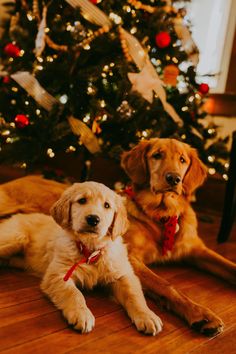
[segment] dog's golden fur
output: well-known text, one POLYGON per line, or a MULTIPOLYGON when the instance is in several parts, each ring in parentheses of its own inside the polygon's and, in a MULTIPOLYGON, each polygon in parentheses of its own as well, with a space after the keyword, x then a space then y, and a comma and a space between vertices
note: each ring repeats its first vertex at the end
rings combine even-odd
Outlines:
POLYGON ((94 316, 88 308, 82 294, 76 286, 91 288, 98 284, 110 285, 117 300, 123 305, 132 321, 139 330, 149 334, 155 335, 162 329, 162 321, 147 306, 139 281, 133 270, 129 261, 126 247, 122 241, 122 236, 127 229, 128 223, 125 207, 121 197, 102 184, 94 182, 75 183, 66 190, 52 208, 52 217, 37 213, 25 215, 20 213, 0 223, 0 257, 9 258, 10 265, 21 267, 34 273, 42 278, 41 288, 62 312, 64 316, 73 327, 83 332, 91 331, 95 322, 94 316), (76 244, 79 240, 88 250, 96 251, 101 250, 101 256, 95 264, 82 264, 76 268, 71 277, 66 283, 63 279, 66 273, 71 266, 81 260, 82 256, 76 244), (23 251, 24 257, 16 255, 23 251), (91 218, 96 221, 91 223, 91 218))
MULTIPOLYGON (((127 207, 129 215, 130 227, 124 237, 128 246, 129 256, 136 273, 139 277, 145 290, 154 298, 159 298, 166 303, 167 307, 185 319, 189 325, 194 327, 201 332, 208 335, 215 335, 223 330, 223 324, 220 318, 207 308, 195 303, 183 294, 177 291, 172 285, 148 268, 147 265, 154 263, 156 264, 171 261, 185 261, 219 276, 235 284, 236 280, 236 264, 222 257, 206 247, 203 242, 198 236, 196 216, 190 204, 192 193, 203 183, 206 176, 206 169, 198 157, 197 152, 188 145, 173 139, 152 139, 148 141, 143 141, 122 156, 122 166, 132 181, 135 198, 127 198, 127 207), (176 234, 174 246, 172 250, 163 255, 161 251, 163 227, 159 219, 168 218, 174 215, 178 216, 180 229, 176 234), (171 173, 178 177, 178 183, 171 185, 167 182, 167 173, 171 173)), ((39 178, 33 182, 30 176, 19 180, 10 182, 7 187, 13 201, 16 199, 15 183, 20 184, 20 189, 29 196, 32 191, 27 191, 28 182, 34 183, 33 194, 37 196, 40 207, 44 207, 45 202, 45 210, 39 209, 48 214, 47 205, 52 205, 60 194, 60 189, 66 188, 62 184, 54 186, 54 182, 49 181, 46 190, 43 180, 39 178), (45 201, 42 196, 41 190, 46 193, 45 201)), ((33 203, 28 198, 27 208, 31 208, 33 203)), ((1 186, 0 192, 6 190, 6 184, 1 186)))

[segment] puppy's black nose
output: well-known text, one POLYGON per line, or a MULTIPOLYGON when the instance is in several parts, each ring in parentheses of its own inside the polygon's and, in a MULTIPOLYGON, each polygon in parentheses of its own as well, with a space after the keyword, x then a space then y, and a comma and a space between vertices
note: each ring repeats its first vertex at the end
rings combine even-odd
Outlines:
POLYGON ((100 221, 100 220, 99 216, 95 215, 88 215, 87 217, 86 215, 86 220, 88 225, 91 226, 96 226, 100 221))
POLYGON ((174 186, 180 183, 181 182, 181 178, 180 175, 179 175, 176 173, 167 173, 165 177, 168 184, 172 186, 174 186))

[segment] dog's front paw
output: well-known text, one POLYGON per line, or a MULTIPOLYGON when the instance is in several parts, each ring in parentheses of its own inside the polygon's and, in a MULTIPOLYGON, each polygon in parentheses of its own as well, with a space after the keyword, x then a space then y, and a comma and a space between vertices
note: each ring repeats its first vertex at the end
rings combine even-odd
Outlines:
POLYGON ((190 324, 193 329, 207 336, 209 336, 213 337, 221 333, 224 329, 224 324, 222 320, 210 310, 208 308, 200 307, 200 306, 195 310, 194 314, 191 319, 191 323, 190 324))
POLYGON ((68 312, 64 311, 63 313, 67 320, 70 325, 73 325, 76 330, 81 331, 81 333, 86 333, 90 332, 93 328, 95 324, 95 319, 93 315, 90 310, 86 307, 81 307, 77 309, 74 309, 68 312))
POLYGON ((144 332, 145 334, 149 334, 154 336, 162 330, 163 324, 161 320, 155 313, 150 310, 147 311, 138 313, 134 316, 133 321, 138 331, 144 332))

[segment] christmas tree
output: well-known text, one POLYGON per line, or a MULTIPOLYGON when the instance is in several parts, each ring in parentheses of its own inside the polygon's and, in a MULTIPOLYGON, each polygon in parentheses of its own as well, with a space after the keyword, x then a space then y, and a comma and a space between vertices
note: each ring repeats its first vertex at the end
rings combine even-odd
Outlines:
POLYGON ((12 18, 7 33, 0 43, 1 60, 0 97, 0 162, 12 162, 25 167, 31 167, 63 152, 74 155, 83 154, 102 154, 118 160, 122 151, 130 148, 140 140, 152 137, 175 137, 197 148, 202 159, 214 171, 226 173, 221 158, 225 156, 224 141, 211 142, 216 134, 216 126, 203 126, 202 121, 206 115, 202 108, 204 100, 209 88, 206 83, 196 83, 196 66, 198 59, 198 51, 191 37, 185 9, 181 7, 179 1, 147 0, 70 0, 28 1, 22 0, 17 2, 16 14, 12 18))

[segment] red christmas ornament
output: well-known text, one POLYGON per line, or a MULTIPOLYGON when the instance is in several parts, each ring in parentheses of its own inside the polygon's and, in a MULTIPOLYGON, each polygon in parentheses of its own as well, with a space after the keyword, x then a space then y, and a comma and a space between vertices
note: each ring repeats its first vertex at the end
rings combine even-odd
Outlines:
POLYGON ((4 51, 8 56, 13 57, 19 57, 20 55, 20 53, 21 49, 16 45, 12 43, 9 43, 4 47, 4 51))
POLYGON ((159 32, 155 37, 155 39, 156 43, 159 48, 165 48, 169 46, 171 42, 171 37, 169 33, 167 32, 159 32))
POLYGON ((99 0, 91 0, 89 1, 95 5, 97 5, 98 1, 99 0))
POLYGON ((14 119, 16 127, 20 129, 25 128, 28 124, 29 126, 29 121, 28 117, 22 114, 17 114, 19 115, 16 115, 15 119, 14 119))
POLYGON ((205 83, 202 83, 200 84, 198 89, 200 93, 204 95, 208 93, 209 91, 209 85, 205 83))
POLYGON ((10 81, 10 77, 8 76, 4 76, 2 80, 3 83, 8 84, 10 81))

